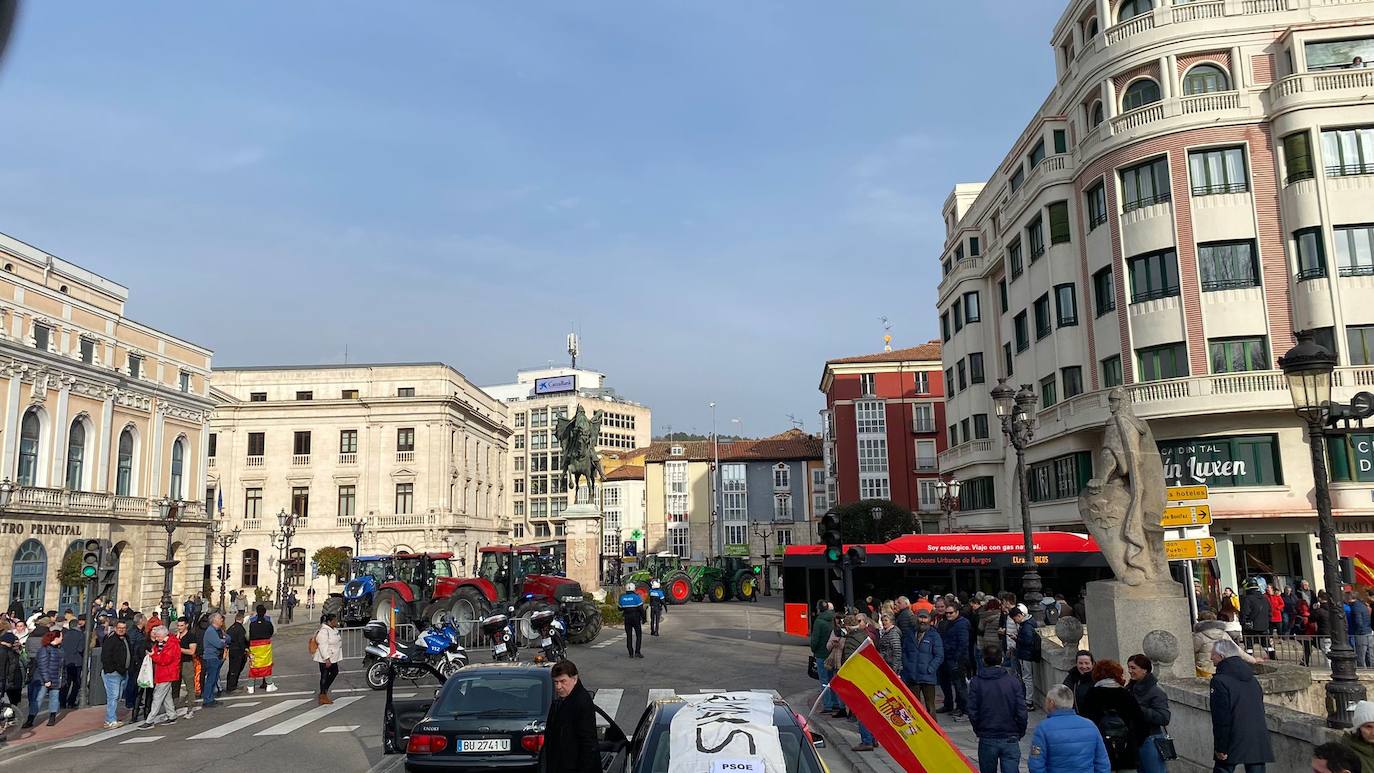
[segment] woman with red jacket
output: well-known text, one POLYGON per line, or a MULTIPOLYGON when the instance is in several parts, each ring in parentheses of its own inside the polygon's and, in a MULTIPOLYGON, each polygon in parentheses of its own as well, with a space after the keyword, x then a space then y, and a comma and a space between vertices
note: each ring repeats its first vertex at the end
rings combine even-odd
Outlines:
POLYGON ((153 661, 154 691, 146 722, 139 725, 139 729, 150 729, 156 725, 166 707, 167 720, 161 724, 173 724, 176 720, 176 711, 172 696, 172 686, 181 680, 181 648, 177 638, 170 635, 166 626, 159 625, 151 631, 152 641, 148 655, 153 661))

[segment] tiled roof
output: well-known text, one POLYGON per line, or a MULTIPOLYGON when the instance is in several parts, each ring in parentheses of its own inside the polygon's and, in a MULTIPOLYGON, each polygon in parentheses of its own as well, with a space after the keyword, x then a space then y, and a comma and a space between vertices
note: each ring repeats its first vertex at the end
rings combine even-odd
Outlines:
POLYGON ((645 476, 644 466, 627 464, 620 467, 607 474, 605 478, 606 481, 639 480, 643 480, 645 476))
MULTIPOLYGON (((819 460, 823 457, 821 439, 797 429, 792 429, 780 434, 766 438, 724 442, 719 445, 719 456, 722 461, 762 461, 819 460)), ((662 462, 676 460, 709 461, 715 458, 715 448, 713 442, 708 440, 674 442, 656 441, 650 446, 645 457, 646 463, 662 462), (674 445, 683 447, 684 454, 675 456, 670 453, 674 445)))
POLYGON ((878 353, 833 359, 827 361, 826 365, 915 361, 932 361, 939 362, 941 358, 941 343, 937 340, 932 340, 919 346, 878 353))

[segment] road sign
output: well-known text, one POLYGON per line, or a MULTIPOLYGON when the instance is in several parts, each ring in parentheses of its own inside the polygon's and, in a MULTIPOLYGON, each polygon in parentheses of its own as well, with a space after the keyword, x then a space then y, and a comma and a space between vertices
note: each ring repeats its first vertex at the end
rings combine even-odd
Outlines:
POLYGON ((1164 511, 1161 525, 1166 528, 1172 528, 1207 525, 1212 523, 1212 517, 1209 505, 1189 505, 1168 507, 1164 511))
POLYGON ((1169 502, 1174 503, 1174 502, 1207 501, 1208 497, 1208 487, 1205 485, 1193 485, 1191 486, 1172 486, 1167 488, 1167 497, 1169 502))
POLYGON ((1203 559, 1209 559, 1216 558, 1217 554, 1215 538, 1207 537, 1207 538, 1175 540, 1165 540, 1165 546, 1166 556, 1168 561, 1203 559))

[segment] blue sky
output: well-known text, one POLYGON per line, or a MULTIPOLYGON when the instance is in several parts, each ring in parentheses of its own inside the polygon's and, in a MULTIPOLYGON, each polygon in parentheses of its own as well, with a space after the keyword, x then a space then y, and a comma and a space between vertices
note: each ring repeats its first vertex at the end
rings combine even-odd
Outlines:
POLYGON ((985 179, 1053 84, 1048 39, 1059 3, 957 2, 490 2, 28 2, 0 77, 0 229, 131 287, 129 316, 214 349, 220 365, 338 362, 347 346, 352 361, 443 359, 480 384, 508 381, 516 369, 564 359, 563 338, 574 323, 582 336, 585 364, 609 373, 611 385, 655 410, 655 429, 710 431, 709 400, 718 402, 723 432, 739 416, 752 436, 784 430, 792 413, 817 432, 823 360, 881 349, 881 316, 890 317, 895 346, 915 345, 935 336, 934 292, 943 233, 938 210, 955 182, 985 179))

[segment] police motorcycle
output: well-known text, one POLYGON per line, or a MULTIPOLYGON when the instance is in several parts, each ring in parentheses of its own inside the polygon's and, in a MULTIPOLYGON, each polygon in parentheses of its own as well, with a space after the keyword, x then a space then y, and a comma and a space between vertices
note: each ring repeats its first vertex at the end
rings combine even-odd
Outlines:
POLYGON ((529 623, 536 633, 535 642, 541 649, 546 662, 555 663, 566 659, 567 644, 565 623, 558 617, 557 611, 550 609, 543 609, 532 613, 529 623))
POLYGON ((468 664, 468 654, 462 645, 458 627, 450 615, 443 615, 442 626, 425 628, 412 643, 397 641, 393 657, 388 640, 390 630, 382 620, 372 620, 363 627, 363 634, 368 643, 364 650, 364 673, 369 687, 375 690, 385 689, 387 682, 387 666, 389 661, 395 665, 397 677, 411 681, 417 681, 428 673, 423 668, 406 666, 411 663, 429 665, 447 678, 468 664))
POLYGON ((492 657, 494 662, 517 662, 519 646, 515 631, 513 606, 506 606, 504 611, 494 611, 480 621, 480 630, 483 637, 492 640, 492 657))

